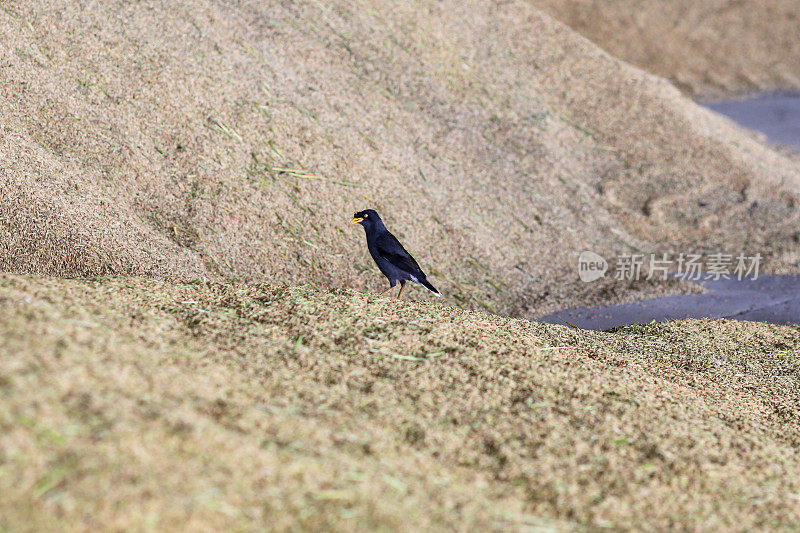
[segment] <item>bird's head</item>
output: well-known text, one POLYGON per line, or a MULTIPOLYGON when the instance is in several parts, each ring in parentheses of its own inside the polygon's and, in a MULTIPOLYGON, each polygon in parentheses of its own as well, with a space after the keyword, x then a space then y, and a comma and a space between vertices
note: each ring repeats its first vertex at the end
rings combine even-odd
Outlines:
POLYGON ((350 222, 352 224, 360 224, 366 228, 373 227, 381 223, 380 217, 376 211, 371 209, 367 209, 359 212, 356 212, 350 222))

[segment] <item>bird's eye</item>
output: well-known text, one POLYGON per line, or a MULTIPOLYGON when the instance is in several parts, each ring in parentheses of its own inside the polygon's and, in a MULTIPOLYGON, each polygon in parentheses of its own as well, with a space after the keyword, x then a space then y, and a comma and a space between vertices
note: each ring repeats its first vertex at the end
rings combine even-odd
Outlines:
POLYGON ((364 218, 368 218, 368 214, 364 214, 364 218))

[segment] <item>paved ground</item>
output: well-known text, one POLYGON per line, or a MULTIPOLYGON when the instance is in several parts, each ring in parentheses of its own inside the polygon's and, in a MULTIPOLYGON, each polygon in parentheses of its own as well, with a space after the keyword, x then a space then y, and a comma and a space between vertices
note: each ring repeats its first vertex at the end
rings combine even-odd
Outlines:
POLYGON ((770 142, 800 149, 800 94, 766 94, 742 100, 703 104, 710 109, 727 116, 743 126, 764 133, 770 142))
POLYGON ((583 329, 604 330, 623 325, 688 318, 731 318, 739 320, 758 321, 784 325, 800 323, 800 276, 761 276, 755 280, 731 280, 705 281, 701 283, 708 291, 700 294, 677 295, 608 307, 590 309, 582 308, 564 310, 541 318, 542 323, 563 324, 565 320, 583 329))

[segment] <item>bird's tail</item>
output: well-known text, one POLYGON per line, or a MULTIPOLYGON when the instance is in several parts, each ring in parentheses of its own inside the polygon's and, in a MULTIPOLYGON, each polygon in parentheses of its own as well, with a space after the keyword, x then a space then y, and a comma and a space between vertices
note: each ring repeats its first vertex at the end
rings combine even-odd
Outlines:
POLYGON ((429 282, 425 279, 421 279, 423 280, 420 280, 420 284, 422 285, 437 296, 441 296, 441 293, 429 282))

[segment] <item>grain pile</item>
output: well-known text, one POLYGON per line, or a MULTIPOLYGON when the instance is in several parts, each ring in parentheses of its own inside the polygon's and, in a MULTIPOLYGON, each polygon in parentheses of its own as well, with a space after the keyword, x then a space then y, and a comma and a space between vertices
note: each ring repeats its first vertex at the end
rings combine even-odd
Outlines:
POLYGON ((247 4, 195 0, 188 2, 77 2, 73 1, 7 3, 1 11, 0 142, 0 269, 63 276, 115 274, 296 284, 374 290, 381 286, 357 229, 345 225, 353 210, 375 206, 453 303, 523 316, 536 316, 559 307, 623 298, 636 291, 657 292, 671 287, 583 286, 575 274, 576 253, 589 248, 607 256, 630 251, 700 250, 762 252, 772 270, 797 270, 799 177, 796 164, 695 105, 667 83, 613 57, 524 1, 497 4, 449 2, 314 2, 247 4))

